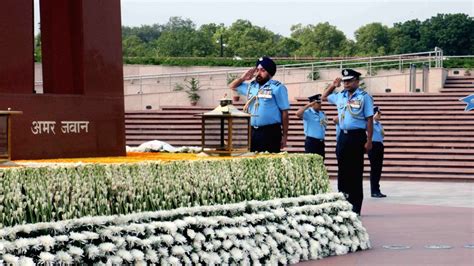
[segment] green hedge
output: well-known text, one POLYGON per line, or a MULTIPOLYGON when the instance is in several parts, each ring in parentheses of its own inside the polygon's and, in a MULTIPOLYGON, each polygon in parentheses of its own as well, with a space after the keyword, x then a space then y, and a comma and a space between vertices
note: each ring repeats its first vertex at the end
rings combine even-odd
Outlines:
POLYGON ((328 176, 321 157, 316 155, 295 154, 280 156, 264 156, 253 158, 242 158, 227 160, 210 160, 161 162, 133 164, 95 164, 64 167, 48 167, 1 169, 0 174, 0 223, 4 226, 19 224, 62 220, 87 216, 126 214, 134 212, 166 210, 182 207, 234 203, 250 200, 265 200, 315 194, 329 192, 328 176))

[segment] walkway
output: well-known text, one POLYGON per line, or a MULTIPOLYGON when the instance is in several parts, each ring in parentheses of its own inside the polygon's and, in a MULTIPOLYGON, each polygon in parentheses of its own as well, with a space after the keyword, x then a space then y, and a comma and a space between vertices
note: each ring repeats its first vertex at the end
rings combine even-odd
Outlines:
MULTIPOLYGON (((357 252, 342 256, 329 257, 322 260, 305 262, 298 264, 303 266, 316 265, 438 265, 474 265, 474 248, 465 248, 466 245, 474 246, 474 183, 456 182, 382 181, 381 186, 383 193, 387 194, 388 198, 378 199, 369 197, 370 187, 368 181, 364 181, 364 191, 366 195, 363 206, 361 220, 369 233, 372 245, 372 250, 357 252), (383 247, 388 245, 409 246, 409 249, 392 250, 383 247), (427 249, 428 245, 451 246, 447 249, 427 249)), ((331 181, 333 190, 336 186, 336 181, 331 181)))

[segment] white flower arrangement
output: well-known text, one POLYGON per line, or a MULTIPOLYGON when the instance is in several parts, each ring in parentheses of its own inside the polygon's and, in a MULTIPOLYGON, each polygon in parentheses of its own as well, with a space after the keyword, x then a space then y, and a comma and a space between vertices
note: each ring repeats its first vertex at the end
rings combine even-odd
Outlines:
POLYGON ((1 245, 0 256, 7 264, 16 264, 21 261, 26 264, 39 263, 47 265, 56 264, 101 264, 105 261, 109 264, 121 264, 125 263, 144 264, 158 263, 169 265, 192 264, 288 264, 310 259, 319 259, 327 256, 344 254, 358 250, 371 248, 367 233, 358 219, 351 211, 351 207, 339 192, 330 194, 279 199, 259 202, 255 201, 235 204, 184 208, 166 211, 137 213, 121 216, 90 217, 47 223, 14 226, 0 229, 1 245), (29 238, 16 238, 16 234, 32 234, 29 238), (77 231, 83 229, 86 220, 88 231, 77 231), (53 228, 63 228, 59 233, 53 228), (98 246, 94 245, 98 240, 102 241, 98 246))
MULTIPOLYGON (((79 218, 85 216, 107 216, 159 210, 171 210, 176 208, 209 205, 204 211, 209 213, 219 210, 215 205, 255 200, 253 208, 260 208, 258 200, 266 200, 279 197, 283 198, 305 195, 312 195, 329 192, 329 183, 328 176, 320 156, 307 154, 293 154, 289 155, 267 156, 251 158, 238 158, 227 160, 206 160, 138 163, 130 164, 85 164, 16 168, 2 168, 0 182, 0 227, 13 225, 45 222, 79 218)), ((144 232, 140 225, 131 224, 129 230, 144 232)), ((225 210, 231 213, 243 211, 241 207, 231 207, 225 210)), ((67 230, 61 222, 54 230, 60 232, 67 230)), ((281 217, 282 211, 272 207, 275 216, 281 217)), ((293 203, 283 201, 278 203, 280 207, 293 203)), ((185 226, 187 222, 183 221, 181 226, 177 221, 176 227, 185 226)), ((82 222, 86 225, 90 222, 85 218, 82 222)), ((174 228, 169 228, 171 235, 174 228)))

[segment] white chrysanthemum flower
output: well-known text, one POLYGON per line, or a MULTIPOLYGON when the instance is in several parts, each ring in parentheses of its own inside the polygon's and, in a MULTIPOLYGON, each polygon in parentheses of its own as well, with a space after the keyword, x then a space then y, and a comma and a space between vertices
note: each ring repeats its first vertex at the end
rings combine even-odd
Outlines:
POLYGON ((265 256, 269 254, 270 254, 270 247, 266 244, 261 244, 260 246, 260 250, 263 256, 265 256))
POLYGON ((58 235, 60 236, 55 236, 56 241, 61 242, 67 242, 69 241, 69 237, 66 235, 58 235))
POLYGON ((176 242, 182 244, 187 242, 186 236, 185 238, 182 234, 176 233, 176 235, 174 237, 176 242))
POLYGON ((186 221, 179 219, 175 220, 173 222, 177 227, 178 228, 184 228, 188 226, 188 223, 186 221))
POLYGON ((175 255, 181 256, 185 255, 186 252, 182 246, 173 246, 171 249, 172 254, 175 255))
POLYGON ((329 239, 325 237, 321 237, 321 239, 319 239, 319 240, 321 244, 322 246, 323 244, 323 246, 328 244, 329 243, 329 239))
POLYGON ((227 239, 223 241, 222 244, 222 245, 225 250, 229 250, 233 245, 233 242, 231 240, 227 239))
POLYGON ((162 235, 161 237, 163 242, 166 244, 171 246, 174 242, 174 238, 170 235, 162 235))
POLYGON ((108 256, 106 265, 122 265, 123 263, 123 259, 119 256, 113 255, 115 256, 108 256))
POLYGON ((175 224, 172 222, 163 222, 162 224, 162 228, 167 232, 172 235, 173 235, 177 232, 178 228, 177 228, 176 224, 175 224))
POLYGON ((130 252, 135 260, 137 261, 144 260, 145 256, 143 252, 139 250, 135 249, 131 250, 130 252))
POLYGON ((264 226, 259 225, 255 227, 257 233, 260 234, 264 234, 268 231, 267 230, 264 226))
POLYGON ((95 259, 98 255, 99 257, 100 251, 100 250, 97 246, 93 245, 89 245, 91 246, 88 246, 86 250, 87 250, 88 258, 93 259, 95 259))
POLYGON ((90 240, 94 240, 99 238, 99 234, 93 232, 87 231, 83 231, 82 234, 86 236, 86 238, 90 240))
POLYGON ((199 264, 200 259, 199 255, 195 253, 191 253, 190 255, 191 259, 194 264, 199 264))
POLYGON ((214 229, 213 229, 209 227, 205 228, 203 231, 204 235, 209 236, 212 238, 216 237, 215 236, 215 232, 214 229))
POLYGON ((80 248, 75 246, 69 246, 69 248, 68 253, 72 256, 76 258, 82 257, 84 252, 83 249, 80 248))
POLYGON ((223 239, 225 239, 228 235, 228 234, 225 230, 221 229, 220 230, 216 230, 215 232, 217 237, 223 239))
POLYGON ((168 263, 173 266, 176 266, 181 265, 181 264, 178 258, 174 257, 175 256, 170 256, 168 259, 168 263))
POLYGON ((347 246, 341 245, 335 245, 335 251, 336 255, 340 255, 347 254, 349 250, 349 248, 347 246))
POLYGON ((117 251, 116 255, 123 259, 124 261, 128 263, 133 262, 134 258, 132 254, 127 250, 123 249, 121 249, 117 251))
POLYGON ((222 263, 222 259, 220 258, 219 254, 214 252, 210 252, 208 258, 209 264, 212 265, 220 265, 222 263))
POLYGON ((71 232, 69 236, 71 240, 77 241, 83 243, 85 243, 87 240, 87 236, 81 233, 79 233, 71 232))
POLYGON ((36 265, 33 260, 32 258, 22 256, 22 258, 21 256, 18 262, 19 265, 24 266, 32 266, 36 265))
POLYGON ((39 255, 39 264, 48 265, 50 265, 54 263, 55 259, 55 255, 52 254, 48 252, 41 252, 39 255))
POLYGON ((2 257, 2 258, 7 265, 17 265, 19 260, 19 258, 11 254, 4 254, 2 257))
POLYGON ((227 264, 228 263, 230 258, 230 254, 227 252, 223 250, 221 250, 220 252, 219 250, 219 255, 221 259, 223 264, 227 264))
POLYGON ((149 265, 145 262, 147 261, 141 260, 137 261, 136 260, 134 264, 137 266, 145 266, 149 265))
POLYGON ((137 244, 141 242, 141 239, 135 236, 131 236, 129 235, 125 237, 127 244, 128 242, 129 247, 133 247, 137 245, 137 244))
POLYGON ((230 253, 232 257, 235 261, 239 261, 243 259, 244 255, 241 250, 237 249, 238 248, 233 248, 230 252, 230 253))
POLYGON ((27 252, 29 248, 30 244, 30 243, 29 239, 23 238, 22 238, 15 240, 14 243, 16 249, 18 253, 23 254, 27 252))
POLYGON ((38 237, 40 244, 41 245, 44 247, 45 251, 49 251, 53 246, 54 248, 55 242, 56 242, 54 238, 49 235, 44 235, 46 236, 42 236, 38 237))
POLYGON ((201 233, 197 233, 194 240, 197 241, 201 242, 206 240, 206 237, 201 233))
POLYGON ((146 260, 151 262, 154 263, 158 263, 159 261, 158 255, 156 251, 149 249, 147 249, 146 254, 146 260))
POLYGON ((58 262, 58 263, 63 264, 72 264, 74 261, 72 257, 66 252, 62 251, 60 251, 56 253, 56 258, 58 262))
POLYGON ((168 257, 169 255, 168 249, 166 248, 160 248, 159 247, 158 252, 161 256, 162 257, 168 257))
POLYGON ((107 254, 112 253, 116 251, 116 247, 113 243, 107 242, 109 243, 103 243, 99 244, 99 248, 100 250, 103 254, 107 254))

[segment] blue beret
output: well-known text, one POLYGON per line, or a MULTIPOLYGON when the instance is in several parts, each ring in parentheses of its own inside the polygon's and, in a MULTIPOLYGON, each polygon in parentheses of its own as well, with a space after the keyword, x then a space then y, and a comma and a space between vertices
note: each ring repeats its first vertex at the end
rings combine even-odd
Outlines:
POLYGON ((341 71, 343 78, 342 76, 342 81, 354 79, 354 78, 358 79, 360 75, 362 74, 352 69, 344 69, 341 71))
POLYGON ((258 59, 256 63, 256 67, 258 67, 260 65, 272 76, 274 76, 277 68, 276 65, 272 59, 268 57, 262 57, 258 59))

